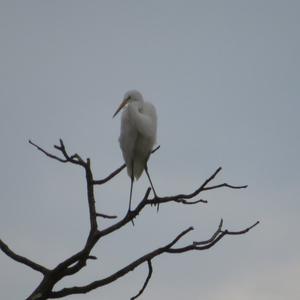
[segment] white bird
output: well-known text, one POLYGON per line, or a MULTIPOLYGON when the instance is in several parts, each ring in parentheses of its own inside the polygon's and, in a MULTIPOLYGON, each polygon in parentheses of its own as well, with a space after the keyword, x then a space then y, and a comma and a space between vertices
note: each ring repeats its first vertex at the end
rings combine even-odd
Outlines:
MULTIPOLYGON (((157 117, 155 108, 151 103, 144 101, 142 94, 138 91, 134 90, 129 90, 124 96, 123 100, 113 116, 114 118, 123 107, 121 122, 121 130, 119 140, 120 146, 127 169, 127 173, 131 179, 129 206, 129 212, 131 207, 131 200, 134 177, 137 181, 143 172, 145 170, 155 196, 157 196, 148 172, 147 162, 156 142, 157 124, 157 117)), ((159 206, 157 206, 158 211, 159 206)))

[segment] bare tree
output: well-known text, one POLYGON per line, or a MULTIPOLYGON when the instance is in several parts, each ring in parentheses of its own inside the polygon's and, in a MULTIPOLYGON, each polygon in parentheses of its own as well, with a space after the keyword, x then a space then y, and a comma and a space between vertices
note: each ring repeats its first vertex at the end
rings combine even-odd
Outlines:
MULTIPOLYGON (((0 247, 3 252, 12 259, 27 266, 43 275, 40 283, 32 293, 26 300, 40 300, 60 298, 75 294, 83 294, 109 284, 128 274, 142 264, 147 264, 148 268, 148 274, 143 285, 138 293, 130 299, 135 299, 143 293, 151 277, 153 268, 152 264, 152 260, 156 257, 164 253, 182 253, 197 250, 199 251, 206 250, 212 247, 227 235, 241 235, 246 233, 260 222, 256 222, 251 226, 239 231, 234 231, 223 229, 223 221, 221 220, 216 230, 209 239, 202 241, 195 241, 188 243, 184 246, 176 246, 179 240, 193 230, 193 227, 189 227, 165 244, 158 248, 154 249, 106 277, 98 279, 88 284, 79 286, 68 287, 58 290, 54 289, 56 284, 65 277, 74 275, 86 266, 88 260, 96 259, 96 257, 91 255, 91 251, 99 240, 108 235, 129 224, 139 215, 146 206, 157 204, 181 203, 185 205, 194 205, 200 203, 206 203, 206 200, 198 199, 194 200, 201 192, 220 188, 224 187, 234 189, 242 189, 248 186, 235 186, 225 183, 215 185, 211 184, 222 168, 219 168, 207 179, 203 183, 200 187, 190 194, 180 194, 172 196, 162 197, 155 196, 149 199, 150 188, 147 189, 143 198, 135 208, 113 224, 105 228, 99 228, 97 222, 97 218, 105 218, 116 219, 116 216, 104 214, 96 211, 96 201, 94 195, 94 190, 95 186, 104 184, 118 174, 125 168, 125 164, 117 169, 105 178, 100 180, 95 180, 91 168, 90 158, 84 160, 77 154, 69 155, 62 140, 60 140, 60 144, 53 147, 61 152, 61 157, 50 153, 29 140, 30 143, 47 156, 62 163, 68 163, 77 165, 85 169, 90 225, 89 234, 82 249, 63 261, 57 264, 56 268, 50 269, 35 262, 23 256, 17 254, 9 248, 7 244, 0 240, 0 247)), ((152 152, 156 152, 157 148, 152 152)))

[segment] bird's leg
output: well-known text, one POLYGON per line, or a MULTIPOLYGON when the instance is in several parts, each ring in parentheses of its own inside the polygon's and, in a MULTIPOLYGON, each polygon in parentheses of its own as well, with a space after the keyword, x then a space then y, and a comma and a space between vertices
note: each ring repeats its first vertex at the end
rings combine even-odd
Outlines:
POLYGON ((130 192, 129 207, 128 209, 130 212, 131 208, 131 201, 132 197, 133 183, 134 179, 133 172, 133 163, 132 161, 132 165, 131 178, 131 183, 130 192))
MULTIPOLYGON (((131 168, 132 166, 131 173, 131 180, 130 195, 129 204, 128 213, 130 213, 131 209, 131 205, 132 193, 133 189, 134 173, 134 164, 132 159, 131 168)), ((134 227, 134 222, 132 219, 132 223, 134 227)))
MULTIPOLYGON (((145 171, 150 183, 152 189, 154 194, 155 198, 158 198, 157 194, 155 190, 151 179, 149 174, 148 169, 147 162, 145 166, 145 171)), ((159 210, 159 203, 157 203, 157 213, 159 210)))

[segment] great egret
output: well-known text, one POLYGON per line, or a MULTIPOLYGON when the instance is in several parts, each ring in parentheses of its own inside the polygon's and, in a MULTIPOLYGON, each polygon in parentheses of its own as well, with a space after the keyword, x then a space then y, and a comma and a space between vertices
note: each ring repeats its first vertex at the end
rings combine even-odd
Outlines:
MULTIPOLYGON (((134 90, 129 90, 124 96, 123 100, 113 116, 114 118, 123 107, 124 107, 121 120, 121 130, 119 139, 120 147, 122 151, 123 157, 127 167, 127 172, 131 180, 129 207, 129 212, 131 208, 132 191, 134 178, 138 180, 144 170, 145 170, 155 196, 157 196, 148 171, 147 162, 156 141, 157 123, 157 117, 155 108, 151 103, 144 101, 142 94, 138 91, 134 90)), ((157 210, 160 208, 157 205, 157 210)))

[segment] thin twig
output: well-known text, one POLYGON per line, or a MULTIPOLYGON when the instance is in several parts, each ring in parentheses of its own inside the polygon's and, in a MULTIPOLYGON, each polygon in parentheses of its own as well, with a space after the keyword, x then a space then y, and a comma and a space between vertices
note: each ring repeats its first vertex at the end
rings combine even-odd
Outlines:
POLYGON ((30 140, 28 142, 35 147, 40 151, 46 155, 47 156, 51 158, 59 161, 63 163, 69 162, 68 161, 67 159, 63 159, 55 155, 51 154, 36 144, 34 143, 30 140))
POLYGON ((193 244, 194 246, 198 246, 207 244, 213 241, 218 235, 221 231, 221 229, 223 225, 223 220, 222 218, 219 224, 218 228, 214 234, 212 235, 210 239, 203 241, 194 241, 193 244))
POLYGON ((146 279, 141 290, 140 290, 138 294, 131 298, 131 300, 135 300, 136 299, 143 293, 147 286, 149 282, 152 275, 153 271, 151 260, 149 260, 147 261, 148 265, 148 274, 146 279))
POLYGON ((206 200, 201 199, 193 201, 189 201, 185 199, 176 199, 173 201, 180 203, 182 203, 188 205, 193 205, 199 203, 203 203, 207 204, 209 202, 206 200))
POLYGON ((95 185, 101 185, 109 181, 110 180, 122 171, 126 166, 125 162, 123 165, 118 168, 105 178, 100 180, 94 180, 93 183, 95 185))
POLYGON ((148 200, 149 205, 153 205, 171 202, 173 201, 179 203, 188 204, 207 203, 207 201, 202 199, 194 201, 186 201, 193 198, 198 195, 202 192, 209 190, 225 187, 233 189, 242 189, 247 187, 247 185, 238 186, 232 185, 226 183, 218 184, 220 185, 207 186, 216 176, 222 169, 220 166, 209 178, 205 180, 203 184, 193 192, 189 194, 180 194, 172 196, 163 197, 159 197, 155 196, 153 199, 148 200))
POLYGON ((84 167, 86 166, 86 162, 77 154, 71 155, 72 156, 68 155, 68 154, 66 150, 62 139, 60 139, 60 146, 56 145, 54 145, 54 148, 58 150, 63 154, 64 158, 64 159, 50 153, 30 140, 29 139, 29 143, 35 147, 40 151, 47 156, 60 162, 65 163, 69 162, 75 164, 80 165, 84 167))
POLYGON ((161 146, 159 145, 151 151, 151 155, 155 153, 156 151, 160 149, 161 146))
MULTIPOLYGON (((104 179, 98 180, 94 180, 93 183, 95 185, 101 185, 107 182, 120 173, 126 166, 125 162, 123 165, 122 165, 106 177, 104 179)), ((154 149, 152 150, 151 154, 155 153, 160 147, 160 145, 158 146, 154 149)))
POLYGON ((96 213, 96 216, 99 217, 110 219, 114 219, 118 217, 115 215, 109 215, 100 213, 96 213))
POLYGON ((247 232, 256 226, 261 222, 259 221, 258 221, 251 226, 243 230, 239 231, 231 231, 227 230, 223 231, 225 234, 232 235, 238 235, 247 233, 247 232))
POLYGON ((204 187, 203 190, 204 191, 215 189, 217 189, 223 187, 227 187, 233 189, 243 189, 248 187, 248 185, 236 186, 225 183, 221 184, 207 187, 204 187))
POLYGON ((34 270, 39 272, 45 275, 49 272, 49 270, 43 266, 34 262, 31 260, 23 256, 17 254, 10 249, 7 244, 5 244, 1 239, 0 242, 0 249, 8 256, 12 259, 29 267, 34 270))
POLYGON ((198 242, 194 242, 184 247, 178 248, 171 248, 166 252, 171 253, 181 253, 193 250, 200 250, 200 251, 209 249, 222 239, 224 236, 229 235, 241 235, 246 233, 253 228, 259 224, 259 221, 250 226, 245 229, 238 231, 234 231, 224 230, 224 232, 221 228, 223 224, 223 220, 222 219, 217 230, 212 236, 209 240, 205 241, 198 242))

